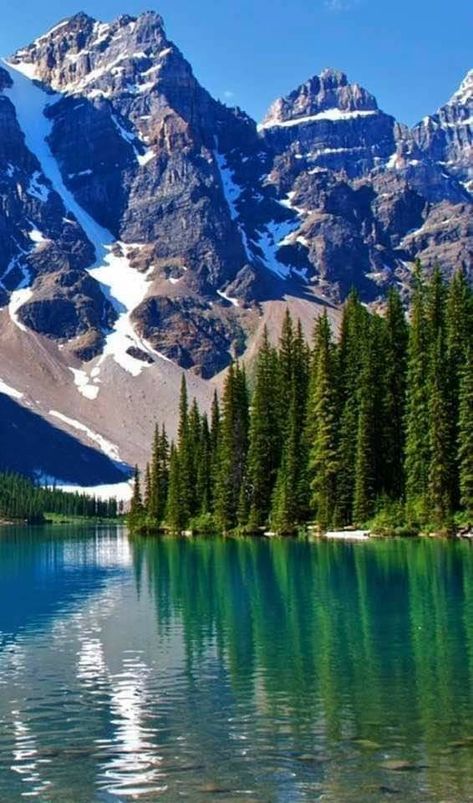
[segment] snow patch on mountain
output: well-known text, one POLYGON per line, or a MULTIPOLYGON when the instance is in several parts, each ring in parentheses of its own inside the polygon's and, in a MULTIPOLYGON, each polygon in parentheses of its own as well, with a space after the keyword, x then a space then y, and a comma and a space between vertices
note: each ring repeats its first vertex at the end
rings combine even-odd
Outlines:
POLYGON ((263 255, 264 265, 275 274, 281 278, 288 278, 291 273, 291 268, 279 261, 277 254, 279 248, 287 243, 287 238, 299 225, 297 221, 290 220, 281 222, 270 221, 266 224, 264 230, 258 232, 259 237, 256 243, 263 255))
POLYGON ((78 369, 70 368, 74 378, 74 382, 81 394, 86 398, 90 400, 95 400, 99 392, 99 386, 89 383, 89 377, 85 371, 78 369))
POLYGON ((16 400, 20 400, 23 399, 24 395, 23 393, 13 388, 2 380, 0 378, 0 392, 16 400))
MULTIPOLYGON (((14 84, 6 90, 15 107, 19 123, 25 136, 26 145, 37 158, 45 175, 62 199, 67 210, 73 213, 79 224, 96 249, 96 262, 88 271, 93 278, 97 280, 117 312, 118 318, 113 331, 107 334, 105 346, 99 365, 109 356, 125 370, 136 376, 148 365, 127 353, 131 345, 149 353, 157 354, 137 336, 130 319, 131 312, 144 298, 148 290, 149 277, 132 268, 125 253, 126 244, 115 242, 113 236, 96 222, 80 205, 65 185, 59 166, 48 145, 52 124, 45 115, 45 110, 62 96, 48 94, 30 80, 29 71, 24 64, 11 65, 5 62, 5 66, 14 84)), ((12 296, 10 303, 10 315, 17 325, 25 331, 25 327, 19 322, 16 314, 19 308, 30 297, 31 292, 26 286, 30 279, 25 275, 24 283, 12 296)), ((39 234, 34 230, 30 236, 39 243, 39 234)), ((83 381, 80 387, 81 393, 86 386, 83 381)))
POLYGON ((266 120, 258 126, 258 130, 262 130, 275 127, 291 127, 324 120, 335 122, 349 120, 362 117, 368 117, 379 114, 377 110, 373 110, 361 111, 363 110, 347 111, 341 110, 337 108, 331 108, 312 115, 302 116, 298 118, 294 118, 287 120, 281 120, 277 118, 270 118, 266 120))
POLYGON ((154 158, 155 154, 153 150, 148 147, 143 154, 140 152, 136 145, 137 140, 141 142, 134 133, 127 130, 121 123, 116 115, 112 114, 111 118, 121 137, 132 146, 137 162, 142 166, 144 166, 154 158))
POLYGON ((453 95, 447 105, 467 104, 469 102, 473 100, 473 69, 468 72, 458 90, 453 95))
POLYGON ((82 423, 63 414, 55 410, 50 410, 48 414, 71 427, 85 434, 93 443, 97 445, 102 452, 113 461, 123 466, 119 453, 118 447, 106 439, 101 435, 95 432, 82 423))
POLYGON ((219 172, 222 184, 224 194, 230 213, 232 220, 236 222, 241 236, 247 259, 251 262, 251 258, 250 249, 247 236, 240 218, 237 202, 243 191, 241 187, 235 182, 233 171, 229 168, 226 158, 218 149, 218 141, 216 140, 216 148, 214 152, 214 156, 219 172))

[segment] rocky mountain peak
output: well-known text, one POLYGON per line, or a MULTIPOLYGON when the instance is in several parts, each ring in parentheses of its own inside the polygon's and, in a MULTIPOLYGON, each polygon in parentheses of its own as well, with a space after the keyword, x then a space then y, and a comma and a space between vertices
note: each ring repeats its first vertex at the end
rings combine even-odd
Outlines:
POLYGON ((453 95, 447 105, 469 104, 469 103, 473 102, 473 68, 466 75, 459 88, 453 95))
POLYGON ((166 38, 163 21, 159 14, 151 11, 137 16, 123 15, 110 23, 102 23, 81 12, 61 22, 26 48, 19 50, 11 57, 10 62, 30 77, 36 78, 51 86, 54 90, 69 94, 83 94, 89 97, 110 96, 128 87, 131 93, 142 91, 141 84, 148 90, 163 60, 174 50, 166 38), (134 73, 139 73, 137 81, 133 81, 134 73), (145 76, 140 81, 139 75, 145 76))
POLYGON ((445 170, 462 184, 469 193, 473 193, 473 70, 469 70, 460 86, 447 103, 434 114, 426 117, 413 129, 413 135, 422 153, 435 162, 440 163, 445 170))
POLYGON ((310 122, 307 118, 322 119, 322 115, 335 120, 344 117, 373 114, 379 110, 375 97, 357 83, 350 84, 346 74, 339 70, 328 68, 322 71, 319 75, 315 75, 284 98, 279 98, 270 108, 262 123, 262 128, 295 123, 299 121, 310 122))

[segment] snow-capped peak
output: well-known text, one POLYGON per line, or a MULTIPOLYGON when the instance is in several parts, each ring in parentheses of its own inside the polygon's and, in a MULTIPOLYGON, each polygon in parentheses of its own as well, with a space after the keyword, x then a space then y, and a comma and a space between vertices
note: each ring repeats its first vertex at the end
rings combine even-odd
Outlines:
POLYGON ((173 50, 165 35, 162 18, 156 12, 146 12, 137 17, 125 15, 110 23, 102 23, 81 12, 59 23, 29 46, 18 51, 11 57, 10 62, 29 77, 39 79, 56 91, 68 94, 108 97, 124 91, 134 94, 146 91, 153 86, 162 63, 173 50))
POLYGON ((466 75, 459 88, 453 95, 449 101, 449 105, 466 104, 473 100, 473 68, 466 75))
POLYGON ((358 116, 364 116, 376 114, 378 110, 376 99, 357 83, 350 84, 346 74, 341 71, 331 68, 326 68, 319 75, 315 75, 284 98, 279 98, 270 108, 260 127, 262 129, 274 127, 292 125, 324 119, 335 121, 358 116))

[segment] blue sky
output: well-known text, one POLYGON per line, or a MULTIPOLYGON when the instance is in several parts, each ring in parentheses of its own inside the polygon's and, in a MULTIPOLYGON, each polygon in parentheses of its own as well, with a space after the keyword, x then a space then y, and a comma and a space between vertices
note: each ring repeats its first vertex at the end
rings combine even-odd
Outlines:
POLYGON ((60 19, 82 9, 98 19, 109 20, 121 13, 134 14, 146 9, 156 9, 164 17, 168 34, 178 45, 190 61, 199 80, 215 95, 232 105, 239 105, 259 120, 270 102, 279 95, 285 94, 328 65, 343 69, 353 81, 358 81, 375 94, 381 107, 404 122, 413 123, 445 102, 456 88, 468 69, 473 68, 473 0, 336 0, 183 0, 71 0, 2 0, 2 23, 0 35, 0 53, 6 54, 35 38, 60 19))

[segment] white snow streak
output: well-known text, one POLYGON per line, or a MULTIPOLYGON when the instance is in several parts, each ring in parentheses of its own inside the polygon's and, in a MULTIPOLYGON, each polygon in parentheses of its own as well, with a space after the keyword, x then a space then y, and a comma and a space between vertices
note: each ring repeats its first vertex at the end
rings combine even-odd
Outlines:
POLYGON ((99 446, 99 448, 107 457, 116 462, 121 463, 118 447, 99 434, 90 429, 84 424, 61 413, 55 410, 50 410, 48 414, 60 420, 71 427, 84 433, 94 443, 99 446))
POLYGON ((238 299, 229 296, 224 293, 226 292, 219 290, 217 290, 217 294, 222 298, 232 304, 233 306, 238 307, 239 303, 238 299))
POLYGON ((24 395, 22 392, 18 391, 10 386, 2 380, 0 378, 0 393, 7 395, 17 400, 23 399, 24 395))
POLYGON ((377 114, 377 111, 344 111, 337 108, 332 108, 315 114, 292 119, 284 121, 277 119, 269 119, 258 126, 259 130, 276 127, 291 127, 303 124, 325 120, 332 121, 341 121, 348 120, 360 117, 369 117, 377 114))
POLYGON ((231 219, 236 222, 241 236, 247 259, 251 262, 250 250, 247 237, 243 227, 239 220, 239 213, 236 204, 242 193, 242 188, 235 182, 233 172, 228 166, 225 156, 218 151, 218 142, 216 137, 215 139, 216 147, 214 155, 220 174, 224 194, 230 213, 231 219))
MULTIPOLYGON (((126 351, 132 345, 148 353, 157 354, 137 336, 130 320, 131 311, 143 300, 147 292, 149 278, 131 267, 124 251, 126 245, 115 242, 112 235, 95 221, 80 205, 65 185, 57 162, 50 150, 47 140, 53 124, 44 114, 47 107, 58 101, 59 95, 50 96, 29 80, 29 64, 11 65, 5 61, 4 65, 13 80, 13 86, 6 90, 15 106, 19 123, 24 133, 27 147, 37 156, 43 172, 63 200, 67 210, 72 212, 96 250, 96 262, 89 272, 99 283, 118 313, 118 318, 113 331, 107 336, 104 351, 99 361, 100 365, 108 357, 112 357, 123 369, 136 376, 149 364, 132 358, 126 351)), ((31 291, 20 289, 11 295, 10 313, 19 327, 23 327, 14 316, 31 291)))

